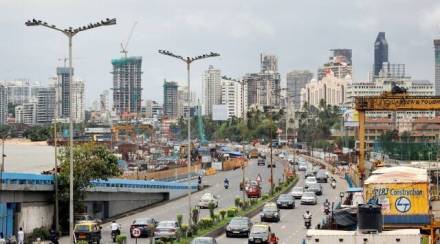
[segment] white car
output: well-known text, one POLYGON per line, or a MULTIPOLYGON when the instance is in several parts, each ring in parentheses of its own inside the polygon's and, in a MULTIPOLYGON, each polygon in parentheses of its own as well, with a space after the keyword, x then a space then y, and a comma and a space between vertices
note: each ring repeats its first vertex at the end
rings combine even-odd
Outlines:
POLYGON ((294 159, 293 155, 289 155, 288 154, 287 159, 290 164, 294 164, 294 159))
POLYGON ((203 194, 197 205, 200 208, 209 208, 209 204, 212 203, 213 203, 216 209, 218 206, 218 201, 217 197, 210 193, 207 193, 203 194))
POLYGON ((290 194, 296 199, 300 199, 302 197, 304 190, 304 188, 302 187, 296 186, 298 187, 294 187, 291 191, 290 194))
POLYGON ((299 163, 298 166, 298 170, 301 171, 306 171, 307 170, 307 166, 306 163, 299 163))
POLYGON ((301 198, 301 204, 309 204, 316 205, 317 203, 317 198, 315 193, 313 192, 308 191, 304 192, 301 198))
POLYGON ((311 176, 310 176, 306 178, 305 183, 306 185, 310 184, 314 184, 318 183, 316 178, 311 176))

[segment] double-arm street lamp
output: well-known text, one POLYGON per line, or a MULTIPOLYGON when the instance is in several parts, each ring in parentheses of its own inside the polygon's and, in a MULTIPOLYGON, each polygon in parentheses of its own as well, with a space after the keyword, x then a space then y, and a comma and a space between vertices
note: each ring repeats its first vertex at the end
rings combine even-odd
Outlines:
MULTIPOLYGON (((187 79, 188 93, 187 97, 188 101, 188 105, 190 106, 191 99, 190 76, 190 66, 192 62, 203 59, 212 57, 216 57, 220 56, 220 54, 212 52, 193 57, 183 57, 166 50, 158 50, 159 53, 168 56, 178 59, 186 63, 187 69, 187 79)), ((187 117, 188 129, 187 133, 188 135, 188 143, 187 168, 188 180, 190 179, 191 165, 191 123, 190 108, 187 113, 187 117)), ((191 188, 189 184, 187 188, 188 190, 188 208, 189 212, 188 219, 188 226, 191 227, 191 188)))
MULTIPOLYGON (((69 223, 70 243, 74 243, 73 229, 74 227, 74 217, 73 194, 73 129, 73 123, 72 90, 72 78, 73 74, 72 59, 72 40, 74 36, 80 32, 93 29, 99 27, 103 26, 116 25, 116 19, 114 18, 110 19, 108 18, 99 22, 91 23, 85 26, 75 28, 71 27, 65 29, 59 28, 54 25, 49 24, 41 20, 34 19, 26 21, 25 24, 27 26, 40 26, 44 27, 63 33, 68 39, 69 65, 69 92, 70 96, 69 101, 70 102, 69 111, 70 116, 69 123, 69 133, 70 137, 69 146, 69 159, 70 167, 69 178, 70 182, 69 195, 69 223)), ((58 214, 58 208, 55 213, 58 214)), ((55 174, 55 179, 57 178, 55 174)))

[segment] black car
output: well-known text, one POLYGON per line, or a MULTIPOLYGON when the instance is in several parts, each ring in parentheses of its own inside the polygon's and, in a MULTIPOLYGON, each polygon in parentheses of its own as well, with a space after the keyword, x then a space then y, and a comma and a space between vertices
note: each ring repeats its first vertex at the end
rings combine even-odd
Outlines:
POLYGON ((276 164, 273 160, 272 163, 272 164, 269 162, 267 163, 267 167, 270 168, 272 167, 273 168, 277 167, 276 166, 276 164))
POLYGON ((263 208, 261 215, 260 213, 261 221, 261 222, 270 221, 275 222, 279 222, 280 220, 280 212, 276 204, 274 203, 267 203, 263 208))
POLYGON ((292 209, 295 208, 295 204, 294 197, 290 194, 281 194, 278 198, 276 204, 277 202, 277 207, 281 209, 282 208, 288 208, 292 209))
POLYGON ((249 235, 252 224, 249 218, 247 217, 233 217, 229 223, 226 228, 226 237, 230 237, 237 236, 241 237, 241 236, 245 237, 249 237, 249 235))
POLYGON ((328 175, 326 171, 322 169, 318 171, 316 175, 316 179, 318 183, 327 183, 328 181, 328 175))
POLYGON ((259 166, 262 165, 264 166, 265 164, 265 160, 263 159, 258 159, 257 165, 259 166))
POLYGON ((134 237, 132 234, 134 229, 136 228, 140 230, 141 234, 139 237, 151 237, 154 233, 155 228, 157 224, 157 221, 152 218, 140 218, 134 220, 130 227, 130 234, 133 239, 134 237))

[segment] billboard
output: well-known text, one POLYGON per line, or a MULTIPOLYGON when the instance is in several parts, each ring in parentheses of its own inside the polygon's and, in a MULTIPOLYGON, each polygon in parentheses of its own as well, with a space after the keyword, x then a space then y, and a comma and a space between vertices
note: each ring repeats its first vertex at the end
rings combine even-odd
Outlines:
POLYGON ((343 114, 344 126, 347 127, 358 127, 359 125, 359 114, 357 110, 353 109, 346 109, 343 114))
POLYGON ((228 120, 228 112, 227 105, 223 104, 219 104, 217 105, 213 105, 212 114, 212 120, 217 121, 224 121, 228 120))

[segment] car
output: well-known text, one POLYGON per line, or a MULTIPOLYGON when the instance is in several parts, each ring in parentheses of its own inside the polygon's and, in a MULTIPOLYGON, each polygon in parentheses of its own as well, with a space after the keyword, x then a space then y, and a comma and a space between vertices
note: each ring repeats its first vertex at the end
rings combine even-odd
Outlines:
POLYGON ((300 199, 304 191, 304 188, 302 187, 296 186, 298 187, 294 187, 291 191, 290 194, 296 199, 300 199))
POLYGON ((284 208, 289 208, 291 209, 295 208, 295 201, 293 196, 289 194, 281 194, 278 198, 276 202, 277 206, 279 209, 284 208))
POLYGON ((278 158, 279 156, 282 160, 283 159, 286 157, 286 153, 284 152, 282 152, 278 154, 278 158))
POLYGON ((157 221, 152 218, 139 218, 134 220, 130 227, 130 232, 131 238, 135 238, 134 237, 132 234, 132 230, 136 228, 140 230, 140 234, 141 233, 139 237, 149 237, 153 235, 154 233, 155 228, 157 224, 157 221))
POLYGON ((314 177, 315 176, 314 172, 310 169, 307 169, 304 175, 305 178, 310 177, 314 177))
POLYGON ((88 243, 95 243, 99 244, 101 239, 101 226, 95 221, 80 221, 75 225, 74 230, 75 239, 79 241, 84 241, 88 243))
POLYGON ((241 236, 249 237, 250 231, 252 224, 249 218, 247 217, 233 217, 229 223, 226 228, 226 237, 241 236))
POLYGON ((322 168, 319 166, 313 166, 312 171, 315 176, 316 176, 317 172, 322 168))
POLYGON ((304 162, 299 162, 298 165, 298 170, 301 171, 306 171, 307 169, 307 164, 304 162))
POLYGON ((311 183, 306 185, 306 191, 310 191, 315 193, 317 195, 322 195, 322 188, 321 184, 317 183, 311 183))
POLYGON ((258 166, 263 165, 264 167, 265 163, 265 159, 261 159, 263 158, 259 159, 258 160, 257 164, 258 166))
POLYGON ((288 155, 287 158, 288 162, 293 165, 295 164, 294 156, 292 155, 288 155))
POLYGON ((200 208, 209 208, 209 204, 212 203, 213 203, 215 208, 219 207, 218 206, 218 201, 217 197, 210 193, 206 193, 204 194, 203 194, 199 201, 197 205, 200 208))
POLYGON ((217 244, 216 239, 212 237, 196 237, 198 238, 194 238, 191 242, 191 244, 217 244))
POLYGON ((276 204, 272 202, 265 204, 262 211, 260 215, 261 221, 261 222, 270 221, 275 222, 279 222, 280 220, 280 212, 276 204))
POLYGON ((309 204, 316 205, 317 203, 317 198, 315 193, 310 191, 305 191, 302 196, 300 201, 301 203, 301 205, 309 204))
POLYGON ((316 177, 316 179, 318 183, 327 183, 328 181, 328 172, 326 170, 322 169, 321 169, 317 172, 316 177))
POLYGON ((248 198, 260 198, 261 196, 261 187, 258 185, 251 185, 247 188, 246 193, 248 198))
POLYGON ((167 220, 169 221, 160 221, 157 225, 154 232, 154 238, 157 239, 173 240, 177 240, 179 238, 180 228, 180 227, 177 221, 171 221, 167 220))
POLYGON ((313 184, 318 183, 315 177, 311 176, 310 176, 306 178, 305 182, 306 186, 308 184, 313 184))
POLYGON ((271 229, 269 225, 263 224, 254 224, 251 229, 248 239, 248 244, 267 244, 271 241, 269 239, 271 235, 271 229))

